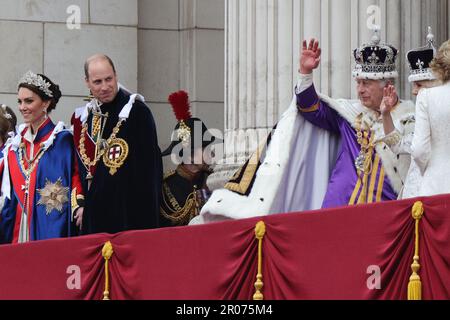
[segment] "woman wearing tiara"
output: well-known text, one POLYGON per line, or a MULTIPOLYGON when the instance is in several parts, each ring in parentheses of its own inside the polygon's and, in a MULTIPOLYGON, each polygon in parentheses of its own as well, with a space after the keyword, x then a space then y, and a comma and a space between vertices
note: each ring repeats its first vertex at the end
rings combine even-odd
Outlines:
POLYGON ((61 95, 59 87, 43 74, 35 74, 30 71, 26 73, 20 81, 18 87, 18 106, 25 123, 18 128, 18 133, 6 147, 4 151, 4 158, 1 189, 5 202, 0 215, 0 243, 24 243, 29 241, 72 236, 76 234, 76 226, 80 227, 83 209, 82 202, 81 186, 74 154, 73 140, 70 132, 64 128, 64 124, 60 121, 56 126, 47 115, 56 107, 61 95))

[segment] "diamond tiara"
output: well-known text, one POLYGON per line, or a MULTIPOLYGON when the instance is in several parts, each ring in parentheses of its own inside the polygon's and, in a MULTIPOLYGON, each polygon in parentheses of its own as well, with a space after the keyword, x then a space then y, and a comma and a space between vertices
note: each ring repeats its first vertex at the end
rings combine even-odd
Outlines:
POLYGON ((53 94, 51 90, 50 91, 51 84, 45 80, 44 79, 44 78, 39 75, 36 74, 31 71, 29 71, 20 79, 19 84, 27 84, 32 85, 36 87, 46 95, 51 98, 53 98, 53 94))

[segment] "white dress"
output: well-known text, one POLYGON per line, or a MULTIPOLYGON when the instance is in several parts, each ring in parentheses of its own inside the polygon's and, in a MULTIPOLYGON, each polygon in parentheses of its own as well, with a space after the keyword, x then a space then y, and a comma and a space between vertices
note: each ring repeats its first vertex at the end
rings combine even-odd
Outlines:
POLYGON ((450 193, 450 84, 449 82, 441 86, 421 90, 417 98, 416 107, 416 120, 414 137, 412 143, 412 156, 422 175, 422 180, 418 189, 418 196, 427 196, 439 194, 450 193))
MULTIPOLYGON (((407 155, 412 158, 412 143, 414 135, 415 116, 412 116, 402 125, 395 123, 395 130, 387 135, 383 139, 387 146, 397 155, 407 155), (404 129, 409 127, 414 128, 407 131, 404 129)), ((403 186, 398 195, 398 199, 403 199, 417 197, 419 193, 422 177, 420 170, 416 163, 411 159, 408 171, 402 176, 403 186)))
MULTIPOLYGON (((401 191, 398 196, 398 199, 405 199, 410 198, 417 197, 419 193, 422 179, 422 176, 419 168, 415 161, 410 161, 410 166, 408 170, 407 174, 404 180, 404 185, 401 191)), ((412 151, 411 147, 414 136, 414 132, 403 134, 396 130, 386 137, 392 136, 395 144, 389 144, 387 141, 387 144, 395 154, 406 154, 411 155, 412 151)))

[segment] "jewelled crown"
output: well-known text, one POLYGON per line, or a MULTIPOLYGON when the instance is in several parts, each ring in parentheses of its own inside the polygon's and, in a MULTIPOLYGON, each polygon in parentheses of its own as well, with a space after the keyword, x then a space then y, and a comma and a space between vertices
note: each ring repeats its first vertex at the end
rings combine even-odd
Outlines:
POLYGON ((53 98, 53 94, 51 90, 50 91, 51 84, 44 79, 44 78, 39 75, 32 72, 33 71, 28 71, 19 81, 19 85, 22 84, 26 84, 31 85, 37 88, 50 98, 53 98))
POLYGON ((410 74, 408 80, 411 82, 426 80, 432 80, 436 79, 430 67, 430 63, 434 58, 436 54, 436 49, 434 46, 434 36, 431 27, 428 27, 427 44, 426 46, 415 49, 410 50, 407 54, 407 58, 410 70, 410 74))
POLYGON ((369 44, 364 44, 360 47, 354 50, 354 56, 356 64, 352 73, 353 77, 360 79, 365 79, 380 80, 399 77, 396 68, 396 59, 398 52, 396 48, 390 45, 382 43, 381 42, 379 34, 379 28, 374 28, 374 34, 369 44))

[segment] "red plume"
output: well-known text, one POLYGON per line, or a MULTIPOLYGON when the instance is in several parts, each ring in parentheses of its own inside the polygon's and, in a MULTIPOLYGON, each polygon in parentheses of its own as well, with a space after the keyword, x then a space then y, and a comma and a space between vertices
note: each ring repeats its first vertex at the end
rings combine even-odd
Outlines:
POLYGON ((176 117, 178 121, 186 120, 192 117, 191 115, 189 102, 188 98, 188 94, 187 92, 180 90, 182 91, 175 92, 170 95, 168 99, 168 100, 171 104, 176 117))

